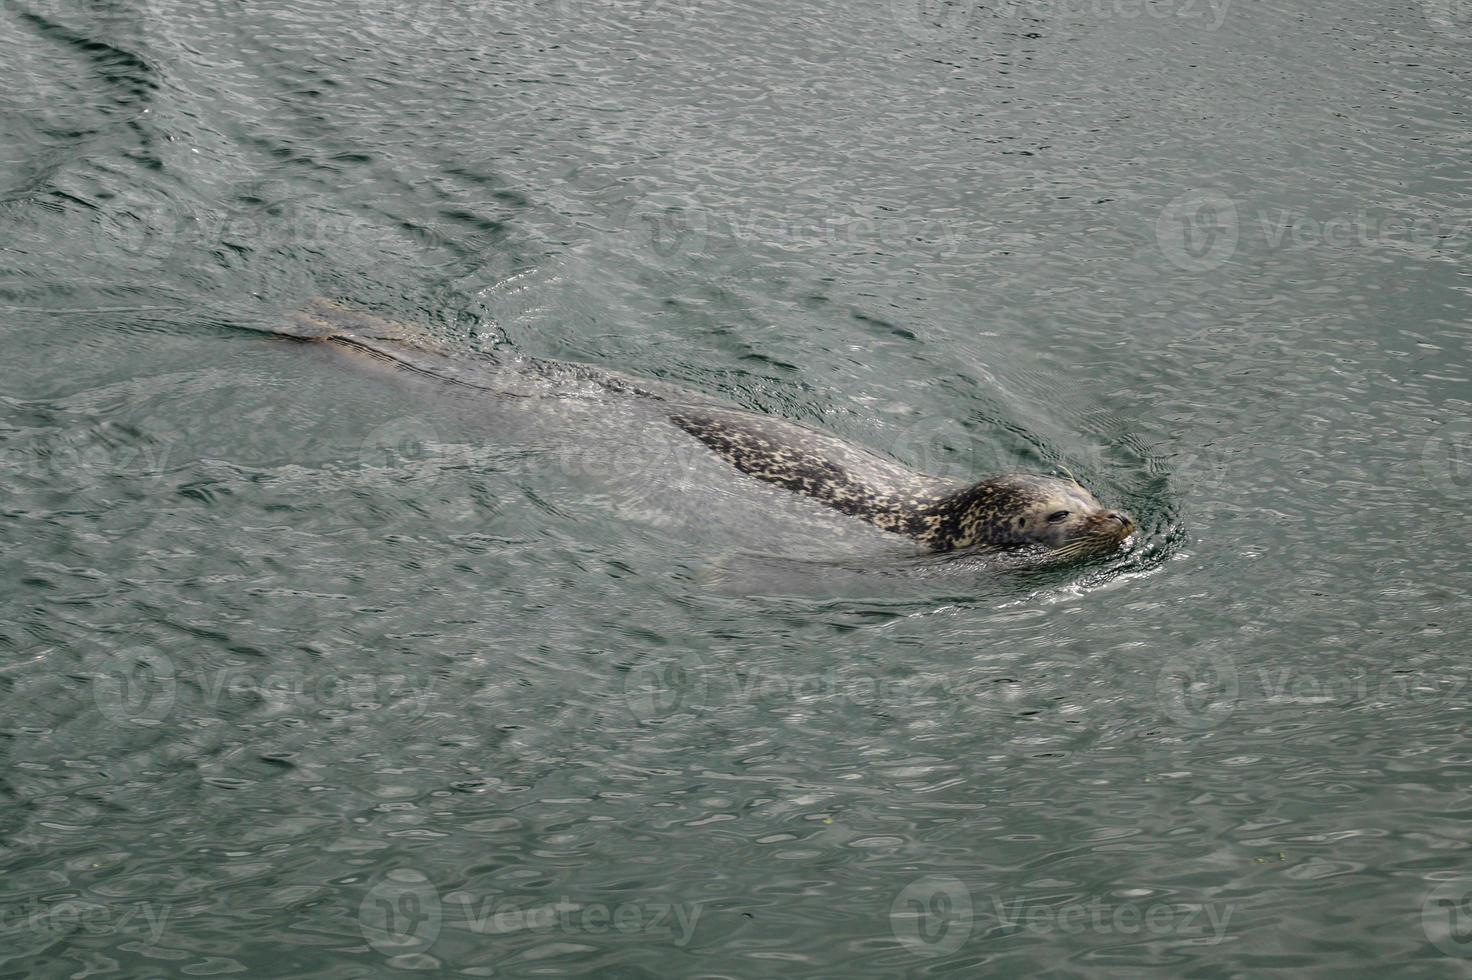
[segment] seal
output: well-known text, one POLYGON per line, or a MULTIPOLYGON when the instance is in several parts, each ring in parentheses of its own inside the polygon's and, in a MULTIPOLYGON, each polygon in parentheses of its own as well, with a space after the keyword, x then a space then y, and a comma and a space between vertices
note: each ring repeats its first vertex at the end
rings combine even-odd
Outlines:
MULTIPOLYGON (((606 391, 658 404, 665 419, 705 445, 741 473, 798 494, 889 532, 908 537, 937 552, 979 548, 1009 549, 1035 546, 1057 559, 1083 559, 1116 551, 1136 528, 1128 514, 1104 506, 1076 480, 1023 473, 1002 474, 968 484, 919 473, 843 440, 790 421, 759 415, 662 383, 645 381, 590 366, 531 358, 508 361, 478 353, 504 371, 526 371, 553 382, 591 384, 606 391)), ((299 340, 322 341, 452 383, 506 393, 508 388, 487 384, 484 375, 469 370, 426 330, 318 298, 281 333, 299 340)))
POLYGON ((920 474, 835 438, 792 423, 737 410, 704 408, 673 410, 669 419, 746 474, 816 500, 843 513, 863 519, 881 529, 913 538, 937 552, 986 546, 997 548, 1040 546, 1056 559, 1084 558, 1112 552, 1135 530, 1134 521, 1123 512, 1106 508, 1075 480, 1022 473, 1003 474, 968 484, 920 474))

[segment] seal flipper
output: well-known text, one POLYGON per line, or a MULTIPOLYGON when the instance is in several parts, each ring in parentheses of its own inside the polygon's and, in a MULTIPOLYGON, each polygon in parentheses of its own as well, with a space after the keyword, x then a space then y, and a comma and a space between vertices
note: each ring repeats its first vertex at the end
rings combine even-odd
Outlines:
POLYGON ((474 352, 468 358, 459 356, 464 353, 426 327, 388 319, 343 303, 317 297, 308 302, 306 308, 290 315, 288 324, 275 332, 299 341, 320 342, 349 354, 432 376, 449 383, 487 390, 497 390, 486 370, 488 366, 500 367, 498 360, 489 354, 474 352))

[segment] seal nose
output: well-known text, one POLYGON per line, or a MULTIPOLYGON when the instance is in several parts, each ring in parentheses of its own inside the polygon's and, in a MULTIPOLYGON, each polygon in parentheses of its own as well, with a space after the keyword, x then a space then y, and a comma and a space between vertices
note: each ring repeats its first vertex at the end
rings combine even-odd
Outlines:
POLYGON ((1118 522, 1121 526, 1122 530, 1127 533, 1135 528, 1133 520, 1125 513, 1118 511, 1110 511, 1105 515, 1107 519, 1111 519, 1118 522))

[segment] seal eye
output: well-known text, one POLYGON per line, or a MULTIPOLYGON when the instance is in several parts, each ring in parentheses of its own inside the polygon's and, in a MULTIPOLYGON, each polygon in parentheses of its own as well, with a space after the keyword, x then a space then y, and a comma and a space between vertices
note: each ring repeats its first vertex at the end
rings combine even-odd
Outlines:
POLYGON ((1061 522, 1069 516, 1069 512, 1065 510, 1061 510, 1048 515, 1047 520, 1049 524, 1057 524, 1061 522))

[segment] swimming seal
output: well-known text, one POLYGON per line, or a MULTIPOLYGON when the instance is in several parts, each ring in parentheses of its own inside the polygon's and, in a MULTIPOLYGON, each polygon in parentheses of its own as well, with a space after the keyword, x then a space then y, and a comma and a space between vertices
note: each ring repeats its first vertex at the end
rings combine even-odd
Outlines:
POLYGON ((831 437, 791 423, 731 409, 698 408, 671 412, 670 419, 746 474, 808 497, 885 530, 915 538, 933 550, 944 551, 985 546, 1004 548, 1032 545, 1044 547, 1055 558, 1079 558, 1111 552, 1136 528, 1132 519, 1122 512, 1105 508, 1076 481, 1023 473, 1003 474, 970 485, 920 474, 831 437))
MULTIPOLYGON (((607 390, 660 403, 666 418, 745 474, 809 498, 889 532, 911 537, 934 551, 1038 546, 1057 559, 1087 558, 1115 551, 1136 528, 1128 514, 1105 507, 1075 480, 1021 473, 1004 474, 968 484, 921 474, 834 437, 788 421, 754 414, 662 383, 650 382, 587 366, 520 357, 512 364, 496 361, 502 367, 513 367, 557 380, 591 383, 607 390)), ((326 341, 453 383, 498 390, 471 379, 427 331, 318 298, 281 333, 303 340, 326 341)))

